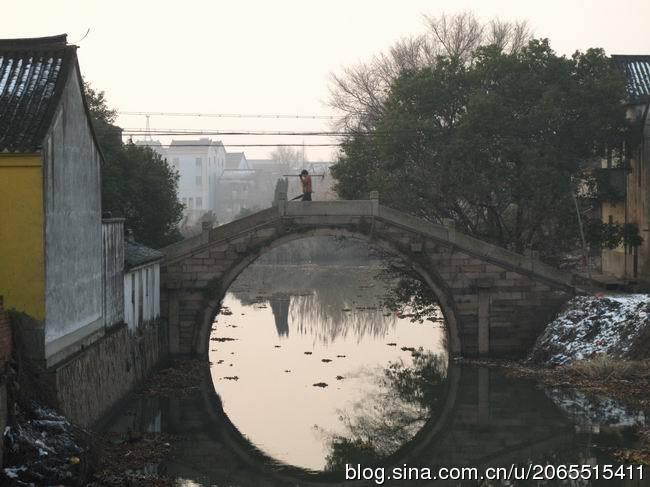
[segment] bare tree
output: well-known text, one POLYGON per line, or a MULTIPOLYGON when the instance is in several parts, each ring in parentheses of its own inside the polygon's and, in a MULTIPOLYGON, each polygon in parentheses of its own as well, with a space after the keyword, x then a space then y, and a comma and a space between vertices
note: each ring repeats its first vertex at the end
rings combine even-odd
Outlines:
POLYGON ((370 61, 344 68, 341 74, 332 74, 330 88, 330 105, 341 112, 342 116, 336 123, 336 128, 350 131, 370 129, 383 113, 383 103, 393 80, 403 72, 434 65, 438 56, 448 56, 467 63, 471 62, 472 54, 480 45, 494 44, 505 51, 515 52, 525 46, 532 36, 531 32, 526 22, 510 22, 497 19, 487 22, 481 22, 471 11, 452 15, 443 14, 437 17, 424 16, 428 31, 421 35, 406 37, 395 43, 388 51, 374 56, 370 61))
POLYGON ((307 161, 307 157, 304 152, 304 149, 295 148, 284 146, 278 146, 270 155, 271 159, 278 163, 286 165, 289 168, 295 169, 303 165, 307 161))
POLYGON ((464 12, 450 16, 443 14, 438 17, 433 17, 425 16, 436 53, 443 54, 456 59, 465 60, 469 59, 472 53, 484 40, 485 25, 478 20, 472 12, 464 12))

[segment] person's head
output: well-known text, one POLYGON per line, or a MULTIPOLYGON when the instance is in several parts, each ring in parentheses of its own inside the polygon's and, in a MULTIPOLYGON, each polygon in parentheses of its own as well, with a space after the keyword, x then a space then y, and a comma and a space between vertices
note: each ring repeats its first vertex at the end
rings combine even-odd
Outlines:
POLYGON ((303 169, 301 173, 302 176, 308 175, 308 171, 304 169, 303 169))

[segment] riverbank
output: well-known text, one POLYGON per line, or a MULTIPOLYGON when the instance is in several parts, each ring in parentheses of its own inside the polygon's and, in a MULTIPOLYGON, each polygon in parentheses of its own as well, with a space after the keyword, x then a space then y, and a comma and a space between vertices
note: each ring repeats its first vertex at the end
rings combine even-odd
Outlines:
MULTIPOLYGON (((94 476, 94 481, 90 486, 113 486, 134 485, 150 487, 166 487, 175 485, 175 481, 158 468, 161 463, 173 457, 176 445, 185 439, 182 436, 159 431, 154 425, 146 432, 129 424, 124 424, 121 431, 102 431, 94 433, 95 447, 98 452, 99 461, 94 476)), ((186 396, 196 393, 199 389, 201 375, 210 365, 208 361, 195 359, 172 361, 152 374, 132 395, 146 398, 173 397, 186 396)), ((137 416, 137 411, 132 411, 131 416, 137 416)))
MULTIPOLYGON (((624 408, 636 411, 642 411, 645 417, 650 411, 650 360, 628 360, 616 359, 603 354, 593 358, 573 362, 568 365, 551 367, 535 365, 528 361, 490 360, 472 359, 462 361, 463 365, 496 369, 504 373, 508 377, 535 381, 541 387, 554 392, 556 396, 568 395, 572 407, 584 408, 586 403, 602 405, 596 413, 602 417, 608 416, 615 417, 624 408)), ((650 465, 650 429, 640 425, 635 431, 638 441, 638 448, 617 449, 611 453, 622 463, 628 463, 650 465)))
POLYGON ((502 369, 509 377, 534 379, 547 386, 576 389, 591 394, 598 394, 610 396, 637 407, 645 408, 650 407, 650 360, 636 361, 616 359, 603 355, 594 358, 575 362, 565 366, 546 367, 532 364, 526 361, 492 360, 471 359, 461 361, 467 365, 502 369))

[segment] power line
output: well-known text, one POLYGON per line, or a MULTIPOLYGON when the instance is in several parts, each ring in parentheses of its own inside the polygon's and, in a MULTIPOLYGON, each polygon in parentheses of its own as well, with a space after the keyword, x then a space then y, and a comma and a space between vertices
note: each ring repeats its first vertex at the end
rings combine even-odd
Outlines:
POLYGON ((333 120, 342 118, 342 116, 324 115, 296 114, 252 114, 230 113, 185 112, 156 112, 134 111, 118 111, 118 115, 133 116, 157 116, 180 117, 199 117, 222 118, 249 118, 272 119, 312 119, 333 120))
POLYGON ((162 136, 185 135, 257 135, 255 136, 278 135, 313 136, 326 136, 331 137, 335 136, 358 135, 362 133, 355 134, 351 132, 321 131, 266 131, 262 130, 258 131, 252 130, 211 130, 189 129, 155 129, 151 130, 135 128, 137 129, 126 128, 122 130, 122 134, 133 135, 157 135, 162 136))
MULTIPOLYGON (((304 147, 339 147, 343 144, 331 143, 327 144, 295 143, 269 143, 267 144, 221 144, 225 147, 304 147)), ((185 144, 181 143, 167 144, 153 144, 148 142, 146 143, 139 143, 138 146, 157 147, 214 147, 216 144, 201 144, 189 143, 185 144)), ((144 142, 143 140, 138 142, 144 142)))
POLYGON ((384 130, 362 131, 310 131, 290 130, 282 131, 260 130, 233 130, 181 128, 168 129, 124 128, 122 131, 123 135, 131 135, 135 136, 142 135, 147 136, 151 135, 166 136, 199 136, 206 135, 229 136, 311 136, 334 137, 357 136, 383 136, 412 134, 416 135, 425 133, 424 129, 411 128, 384 130))

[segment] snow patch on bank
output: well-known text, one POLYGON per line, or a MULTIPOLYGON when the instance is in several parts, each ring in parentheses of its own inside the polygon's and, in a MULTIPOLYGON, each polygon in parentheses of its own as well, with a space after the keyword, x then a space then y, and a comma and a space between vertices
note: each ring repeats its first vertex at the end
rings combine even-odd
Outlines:
POLYGON ((638 337, 650 324, 650 294, 632 294, 630 295, 617 295, 579 296, 571 300, 564 311, 552 322, 547 327, 536 343, 529 357, 532 362, 548 365, 564 365, 576 360, 586 359, 599 354, 606 354, 616 358, 625 358, 638 337))
POLYGON ((549 388, 545 390, 548 397, 578 425, 591 428, 605 426, 615 428, 638 426, 643 426, 647 425, 646 416, 642 410, 632 408, 613 398, 598 396, 590 396, 580 391, 563 388, 549 388))

